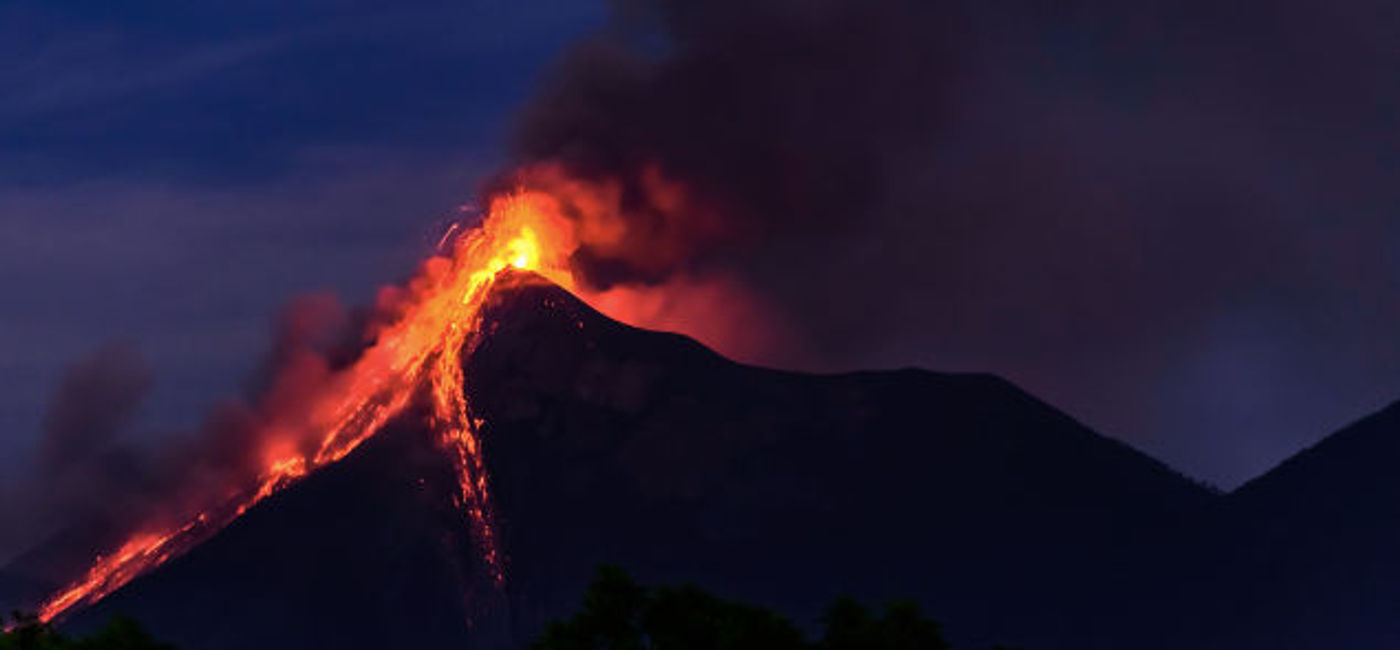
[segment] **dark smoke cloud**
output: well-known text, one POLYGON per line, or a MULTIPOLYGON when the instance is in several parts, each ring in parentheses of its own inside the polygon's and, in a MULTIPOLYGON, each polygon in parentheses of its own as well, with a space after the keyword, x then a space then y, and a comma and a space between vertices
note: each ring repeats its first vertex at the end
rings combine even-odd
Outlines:
POLYGON ((273 391, 277 382, 287 374, 287 369, 295 367, 309 357, 339 366, 345 356, 353 356, 353 352, 358 350, 356 335, 358 323, 334 295, 327 293, 313 293, 296 298, 284 308, 274 324, 273 344, 251 379, 248 391, 249 397, 254 400, 273 391), (348 347, 352 354, 342 354, 348 347))
MULTIPOLYGON (((135 348, 124 344, 111 344, 72 364, 57 387, 44 420, 44 434, 37 447, 33 475, 28 480, 3 486, 6 505, 0 512, 6 528, 0 536, 0 548, 11 554, 66 528, 97 536, 77 545, 76 563, 84 562, 91 545, 111 544, 108 534, 157 522, 180 522, 235 489, 244 489, 263 467, 263 454, 275 436, 288 436, 288 430, 274 431, 265 424, 305 409, 310 394, 322 387, 336 369, 357 355, 364 342, 358 338, 364 316, 350 315, 331 295, 311 294, 292 301, 274 322, 273 344, 264 362, 250 379, 247 398, 228 398, 213 405, 197 430, 164 435, 156 445, 137 445, 130 426, 153 381, 135 348)), ((275 443, 306 447, 316 441, 278 438, 275 443)), ((74 567, 61 563, 52 569, 63 580, 74 567)))
POLYGON ((46 477, 56 477, 105 451, 126 430, 151 387, 151 376, 134 346, 113 342, 67 368, 43 421, 43 430, 37 453, 38 470, 46 477))
POLYGON ((0 517, 4 524, 0 537, 0 549, 11 550, 61 526, 88 519, 122 499, 145 472, 141 457, 123 441, 152 386, 152 377, 135 346, 127 343, 109 343, 70 365, 63 374, 45 414, 42 432, 31 468, 32 476, 20 483, 6 483, 0 517))
POLYGON ((604 288, 616 283, 659 282, 672 273, 707 263, 733 241, 758 242, 800 231, 811 237, 860 216, 881 193, 881 184, 902 151, 928 143, 947 108, 945 97, 953 74, 951 53, 958 45, 955 12, 934 3, 823 2, 622 3, 614 30, 578 45, 563 61, 522 117, 515 149, 527 166, 524 180, 583 195, 573 204, 581 220, 597 220, 599 208, 620 215, 628 227, 620 240, 584 246, 575 261, 583 277, 604 288))
POLYGON ((613 24, 567 54, 520 118, 511 183, 542 186, 564 196, 589 237, 574 260, 579 276, 596 287, 651 285, 714 268, 737 274, 800 328, 804 353, 765 361, 815 368, 905 364, 1002 372, 1102 428, 1224 484, 1236 483, 1327 431, 1400 394, 1400 351, 1393 332, 1400 310, 1394 284, 1400 265, 1385 243, 1400 238, 1397 122, 1400 19, 1392 4, 1374 0, 1219 3, 992 0, 755 1, 627 0, 613 3, 613 24))

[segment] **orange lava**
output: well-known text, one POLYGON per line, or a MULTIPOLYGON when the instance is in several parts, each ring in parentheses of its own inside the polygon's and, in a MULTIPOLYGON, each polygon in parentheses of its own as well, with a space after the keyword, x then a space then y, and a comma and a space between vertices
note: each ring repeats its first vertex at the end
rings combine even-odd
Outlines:
POLYGON ((560 216, 558 204, 548 195, 525 191, 496 199, 480 226, 443 239, 449 253, 428 259, 405 289, 394 292, 395 316, 353 365, 328 377, 302 406, 264 424, 268 432, 263 469, 245 485, 234 486, 217 502, 205 504, 195 515, 174 523, 149 523, 140 527, 113 551, 96 557, 83 576, 42 603, 37 616, 47 623, 78 607, 94 603, 147 571, 184 552, 245 513, 252 506, 324 466, 342 459, 425 392, 431 401, 431 423, 441 447, 450 455, 459 481, 458 504, 469 517, 490 574, 498 584, 505 576, 494 530, 488 481, 478 435, 480 421, 473 418, 462 368, 462 355, 472 353, 481 329, 482 309, 493 285, 507 269, 531 270, 566 288, 574 288, 566 260, 576 247, 573 223, 560 216), (310 447, 295 441, 314 440, 310 447))

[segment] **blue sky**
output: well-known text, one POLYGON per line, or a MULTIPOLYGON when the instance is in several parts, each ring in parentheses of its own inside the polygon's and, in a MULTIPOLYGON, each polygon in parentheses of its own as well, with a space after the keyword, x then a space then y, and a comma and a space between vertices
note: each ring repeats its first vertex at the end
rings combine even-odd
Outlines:
POLYGON ((350 302, 364 302, 377 286, 406 276, 429 248, 455 207, 470 199, 481 177, 500 162, 500 140, 511 109, 525 98, 544 65, 568 42, 601 21, 602 7, 589 3, 482 0, 463 2, 200 2, 17 2, 0 7, 0 245, 0 301, 6 304, 0 330, 0 470, 19 471, 39 430, 43 409, 65 366, 111 340, 135 344, 158 379, 138 429, 167 431, 194 427, 210 400, 237 392, 266 349, 274 316, 294 295, 331 290, 350 302))

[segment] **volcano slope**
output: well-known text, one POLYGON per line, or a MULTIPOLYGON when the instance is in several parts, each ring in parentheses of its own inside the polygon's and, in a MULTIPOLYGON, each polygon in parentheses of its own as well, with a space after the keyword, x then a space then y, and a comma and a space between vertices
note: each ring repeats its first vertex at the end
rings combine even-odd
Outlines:
POLYGON ((428 435, 407 417, 364 443, 355 453, 255 507, 205 542, 80 612, 63 627, 79 631, 93 630, 115 614, 132 614, 162 639, 184 650, 250 648, 359 648, 460 647, 470 639, 493 646, 502 645, 498 629, 491 628, 492 598, 499 600, 488 579, 477 579, 481 569, 467 519, 453 503, 457 483, 449 462, 429 441, 428 435), (480 615, 480 622, 469 630, 468 613, 480 615))
POLYGON ((466 365, 473 414, 482 419, 500 543, 507 562, 505 584, 496 587, 483 571, 465 518, 453 507, 451 468, 408 416, 341 461, 260 504, 215 537, 79 614, 68 625, 84 628, 116 612, 134 615, 160 636, 190 650, 229 648, 523 647, 550 620, 572 613, 597 563, 617 562, 646 583, 694 581, 722 596, 768 605, 809 625, 832 598, 848 593, 874 604, 889 598, 918 598, 959 647, 986 647, 994 639, 1035 648, 1120 646, 1143 612, 1175 597, 1167 585, 1177 569, 1162 550, 1219 504, 1219 497, 1130 448, 1094 433, 1001 379, 984 375, 949 375, 913 370, 817 376, 733 364, 682 336, 637 330, 608 320, 555 286, 530 283, 496 293, 488 316, 489 330, 466 365))

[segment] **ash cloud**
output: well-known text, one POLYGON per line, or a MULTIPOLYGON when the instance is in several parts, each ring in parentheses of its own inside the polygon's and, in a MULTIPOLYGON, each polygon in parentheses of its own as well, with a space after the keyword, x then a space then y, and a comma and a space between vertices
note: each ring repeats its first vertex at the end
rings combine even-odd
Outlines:
POLYGON ((133 344, 111 343, 73 364, 66 370, 43 420, 42 435, 37 452, 37 468, 47 477, 57 477, 99 454, 112 445, 131 423, 151 387, 152 377, 133 344))
POLYGON ((1399 13, 1384 2, 1077 2, 755 1, 617 0, 611 24, 566 54, 519 117, 512 170, 500 182, 543 187, 563 196, 588 236, 574 261, 579 278, 599 289, 652 286, 716 270, 739 278, 797 327, 798 352, 756 360, 824 370, 904 364, 1004 374, 1110 433, 1227 487, 1251 476, 1329 430, 1400 395, 1397 263, 1385 244, 1400 235, 1396 123, 1399 13))
POLYGON ((6 524, 0 538, 0 548, 11 550, 57 528, 90 518, 123 498, 144 472, 142 457, 126 445, 124 440, 152 386, 152 376, 134 344, 112 341, 67 366, 46 411, 28 481, 4 486, 6 497, 0 516, 6 524))
POLYGON ((900 151, 927 142, 946 108, 946 87, 956 71, 949 65, 959 44, 954 10, 931 2, 816 2, 618 3, 612 30, 578 44, 545 81, 544 89, 522 113, 513 143, 523 167, 511 181, 542 185, 572 199, 576 215, 587 224, 617 216, 626 226, 620 235, 586 243, 574 260, 581 277, 599 287, 664 281, 669 274, 708 264, 735 242, 764 242, 796 232, 824 234, 858 216, 880 195, 882 183, 900 151))
MULTIPOLYGON (((357 356, 365 342, 359 338, 364 314, 352 314, 329 294, 309 294, 291 301, 274 322, 272 344, 265 359, 249 380, 246 398, 227 398, 212 405, 198 429, 161 435, 157 444, 137 445, 137 439, 158 437, 131 430, 143 402, 150 391, 153 378, 134 345, 111 343, 70 365, 56 388, 44 420, 43 434, 36 447, 32 475, 25 482, 4 486, 7 505, 0 514, 6 524, 0 548, 12 552, 52 535, 79 534, 77 563, 84 562, 90 546, 101 547, 106 536, 166 519, 181 521, 218 500, 232 487, 245 488, 263 467, 263 454, 271 443, 306 446, 318 441, 283 438, 290 432, 269 430, 268 423, 297 413, 337 370, 357 356)), ((24 570, 55 571, 40 578, 66 581, 74 568, 61 561, 55 567, 20 567, 24 570)))

